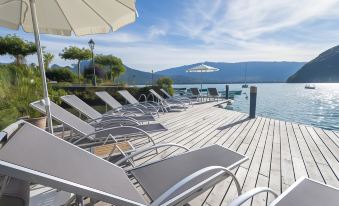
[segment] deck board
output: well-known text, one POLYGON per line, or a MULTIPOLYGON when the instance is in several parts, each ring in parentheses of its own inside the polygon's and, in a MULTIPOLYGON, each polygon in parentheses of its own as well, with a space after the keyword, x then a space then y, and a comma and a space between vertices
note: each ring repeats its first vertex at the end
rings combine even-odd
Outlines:
MULTIPOLYGON (((190 107, 187 111, 168 113, 159 117, 157 121, 167 127, 169 131, 152 134, 155 143, 164 143, 171 142, 183 145, 191 149, 195 149, 213 144, 219 144, 245 155, 250 159, 239 167, 233 170, 239 180, 243 191, 247 191, 255 187, 270 187, 278 193, 282 192, 301 176, 306 176, 339 188, 339 136, 337 132, 322 129, 295 123, 288 122, 262 117, 248 119, 246 114, 214 107, 215 103, 206 103, 190 107)), ((206 205, 213 206, 226 205, 238 195, 234 183, 227 179, 204 193, 190 202, 191 205, 206 205)), ((145 154, 138 156, 137 164, 141 164, 170 156, 176 154, 180 154, 182 150, 175 148, 161 148, 156 155, 145 154)), ((261 194, 243 205, 264 205, 272 201, 273 197, 261 194)), ((133 142, 147 146, 152 145, 141 139, 133 142)))

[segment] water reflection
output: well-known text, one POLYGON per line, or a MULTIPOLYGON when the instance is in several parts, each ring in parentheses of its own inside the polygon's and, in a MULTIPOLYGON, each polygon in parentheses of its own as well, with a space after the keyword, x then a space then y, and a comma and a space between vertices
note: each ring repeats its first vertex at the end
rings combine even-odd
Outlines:
MULTIPOLYGON (((338 130, 339 132, 339 84, 316 84, 316 89, 314 90, 304 89, 305 84, 254 84, 258 87, 257 108, 257 113, 263 116, 287 121, 301 123, 315 126, 327 129, 338 130)), ((236 96, 234 104, 227 109, 231 109, 248 113, 249 109, 249 99, 244 98, 249 94, 249 88, 245 89, 241 89, 241 84, 230 84, 230 90, 243 90, 242 95, 236 96)), ((220 91, 225 91, 225 85, 219 84, 204 85, 205 88, 210 87, 216 87, 220 91)), ((188 88, 195 85, 177 85, 174 87, 184 87, 188 88)))

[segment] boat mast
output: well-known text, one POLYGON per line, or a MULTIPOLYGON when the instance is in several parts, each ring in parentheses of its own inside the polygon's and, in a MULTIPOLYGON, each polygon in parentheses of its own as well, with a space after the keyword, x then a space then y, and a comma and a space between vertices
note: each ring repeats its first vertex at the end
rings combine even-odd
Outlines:
POLYGON ((248 62, 246 62, 245 67, 245 86, 247 83, 247 66, 248 62))

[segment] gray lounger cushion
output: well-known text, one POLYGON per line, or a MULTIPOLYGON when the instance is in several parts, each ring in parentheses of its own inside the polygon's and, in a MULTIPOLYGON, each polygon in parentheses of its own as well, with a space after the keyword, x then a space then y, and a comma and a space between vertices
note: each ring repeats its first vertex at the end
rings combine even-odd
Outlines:
MULTIPOLYGON (((62 100, 83 114, 88 118, 93 120, 97 120, 97 119, 105 121, 112 119, 117 119, 119 118, 124 119, 123 115, 122 117, 116 114, 112 113, 112 111, 108 112, 106 116, 100 113, 83 101, 78 97, 75 95, 66 95, 61 97, 62 100), (112 116, 107 116, 107 115, 111 115, 112 116)), ((151 115, 144 115, 142 116, 130 116, 134 119, 138 121, 155 121, 154 117, 151 115)))
MULTIPOLYGON (((51 109, 52 117, 58 121, 59 121, 67 125, 83 135, 88 135, 94 133, 96 130, 96 128, 72 114, 56 104, 52 102, 51 103, 51 109)), ((165 131, 167 130, 164 126, 158 123, 155 124, 139 125, 134 126, 136 127, 150 133, 150 132, 154 132, 165 131)), ((140 134, 140 132, 135 133, 137 132, 134 130, 127 130, 129 129, 124 127, 119 130, 114 130, 113 136, 117 137, 125 135, 133 135, 140 134), (117 131, 116 133, 114 132, 117 131)), ((42 102, 41 101, 37 101, 30 104, 41 112, 45 112, 45 108, 42 102)), ((98 134, 96 137, 108 137, 106 136, 102 136, 98 134)), ((105 133, 99 133, 102 134, 107 134, 105 133)), ((108 124, 106 127, 109 126, 108 124)))
MULTIPOLYGON (((135 177, 150 197, 154 200, 176 183, 191 174, 206 167, 213 166, 222 166, 231 169, 237 166, 242 162, 247 161, 246 157, 223 147, 218 145, 213 145, 196 150, 195 150, 176 156, 171 157, 160 162, 153 163, 131 170, 132 175, 135 177)), ((196 180, 189 183, 175 193, 171 197, 181 193, 187 189, 218 172, 214 171, 204 175, 196 180)))
POLYGON ((274 201, 272 203, 270 206, 335 206, 339 205, 339 189, 338 189, 316 182, 313 180, 305 178, 300 182, 293 185, 289 188, 274 201))
POLYGON ((44 131, 26 122, 7 142, 0 150, 0 173, 31 182, 37 183, 54 188, 88 197, 94 196, 94 199, 99 199, 117 205, 127 205, 126 202, 130 202, 132 206, 134 202, 145 204, 144 200, 134 187, 125 173, 123 169, 84 150, 44 131))

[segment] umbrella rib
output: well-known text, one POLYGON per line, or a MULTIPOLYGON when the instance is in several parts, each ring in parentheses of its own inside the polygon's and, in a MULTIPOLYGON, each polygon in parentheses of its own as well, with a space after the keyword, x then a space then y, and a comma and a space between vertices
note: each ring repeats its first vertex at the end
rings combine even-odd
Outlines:
POLYGON ((21 1, 20 6, 20 17, 19 21, 20 21, 19 25, 23 25, 22 18, 22 11, 23 1, 21 1))
POLYGON ((76 34, 74 29, 72 25, 68 19, 66 15, 60 5, 58 1, 59 0, 55 0, 56 3, 60 10, 64 16, 72 31, 76 34))
POLYGON ((136 12, 134 9, 123 3, 119 0, 114 0, 117 2, 129 9, 133 11, 134 12, 136 12))
POLYGON ((108 26, 112 29, 110 30, 113 30, 113 28, 109 22, 101 15, 92 7, 84 0, 81 1, 84 2, 86 6, 92 10, 94 12, 108 25, 110 25, 108 26))

